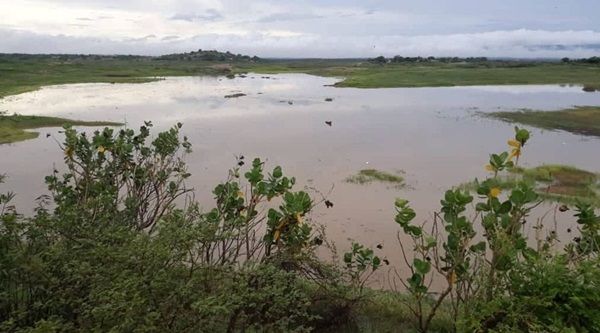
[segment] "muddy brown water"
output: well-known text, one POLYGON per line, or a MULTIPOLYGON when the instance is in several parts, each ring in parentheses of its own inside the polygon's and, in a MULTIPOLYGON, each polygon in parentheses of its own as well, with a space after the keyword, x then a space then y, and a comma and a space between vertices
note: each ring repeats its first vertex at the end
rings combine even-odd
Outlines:
MULTIPOLYGON (((37 91, 0 99, 0 112, 65 117, 73 119, 119 121, 134 129, 149 119, 155 124, 155 132, 183 122, 183 132, 192 142, 194 152, 187 158, 192 177, 187 184, 196 188, 196 197, 207 209, 212 206, 211 189, 226 177, 227 169, 235 165, 235 156, 260 157, 267 161, 268 168, 281 164, 285 174, 296 176, 299 188, 313 187, 328 195, 334 206, 317 208, 311 218, 326 226, 329 239, 335 241, 340 252, 348 248, 350 238, 371 246, 384 244, 380 253, 396 266, 401 263, 396 235, 399 228, 394 222, 394 199, 398 197, 409 199, 418 214, 417 221, 430 221, 445 190, 457 184, 487 176, 484 169, 489 153, 507 150, 506 142, 513 134, 513 125, 476 115, 480 112, 522 109, 555 110, 580 105, 600 105, 600 94, 583 92, 580 87, 549 85, 519 86, 486 86, 435 88, 358 89, 330 87, 337 79, 298 74, 271 75, 267 77, 251 74, 244 78, 190 77, 170 78, 145 84, 76 84, 45 87, 37 91), (345 178, 365 168, 395 172, 402 169, 407 185, 403 190, 379 183, 358 185, 345 182, 345 178), (247 95, 236 98, 223 97, 242 93, 247 95)), ((0 145, 0 172, 8 174, 7 182, 0 189, 15 191, 17 195, 15 202, 22 212, 30 211, 37 196, 47 192, 42 181, 62 159, 57 142, 62 139, 58 128, 45 128, 38 139, 7 145, 0 145)), ((600 151, 600 138, 532 128, 532 139, 526 147, 522 161, 525 166, 535 166, 544 163, 570 164, 590 171, 600 171, 600 160, 595 152, 600 151)), ((556 224, 561 235, 574 225, 574 219, 559 215, 556 224)), ((553 208, 545 205, 534 214, 533 220, 553 208)), ((556 225, 551 213, 548 218, 548 231, 556 225)))

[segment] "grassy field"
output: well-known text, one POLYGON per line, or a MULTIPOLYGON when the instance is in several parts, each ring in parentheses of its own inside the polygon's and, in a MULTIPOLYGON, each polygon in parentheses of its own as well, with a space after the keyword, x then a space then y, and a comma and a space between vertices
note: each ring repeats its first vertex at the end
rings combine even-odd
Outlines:
POLYGON ((387 64, 383 65, 353 60, 307 60, 303 61, 267 61, 250 65, 241 69, 265 74, 297 72, 325 76, 346 78, 335 85, 340 87, 375 88, 398 87, 429 87, 471 85, 537 84, 577 84, 593 87, 600 86, 600 66, 580 64, 507 62, 493 61, 478 63, 433 63, 387 64))
POLYGON ((507 62, 491 61, 476 63, 446 63, 374 64, 364 60, 348 59, 262 60, 257 62, 245 61, 223 62, 192 60, 162 60, 150 57, 114 58, 98 58, 72 59, 62 60, 58 57, 43 56, 31 57, 7 56, 0 56, 0 98, 6 96, 34 90, 46 85, 73 83, 100 82, 122 83, 127 82, 146 82, 167 76, 223 75, 235 73, 252 72, 268 74, 273 73, 304 73, 343 79, 335 86, 365 88, 476 85, 527 84, 585 84, 588 88, 600 86, 600 66, 580 64, 507 62))
POLYGON ((85 126, 117 126, 122 124, 110 122, 105 122, 95 121, 91 122, 85 121, 79 121, 53 117, 15 115, 0 115, 0 144, 11 143, 36 138, 37 138, 40 133, 32 131, 26 131, 29 129, 48 127, 59 127, 64 125, 85 126))
POLYGON ((484 115, 510 122, 516 122, 541 128, 553 130, 557 129, 566 131, 577 134, 595 136, 600 136, 600 106, 581 106, 575 108, 556 111, 540 111, 526 110, 510 112, 502 112, 488 113, 484 115))
POLYGON ((49 85, 75 83, 94 83, 98 82, 111 83, 128 83, 149 82, 167 76, 184 76, 225 74, 230 72, 229 65, 212 62, 198 61, 153 60, 152 58, 130 59, 109 59, 61 60, 49 57, 35 58, 0 57, 0 98, 38 89, 42 86, 49 85))

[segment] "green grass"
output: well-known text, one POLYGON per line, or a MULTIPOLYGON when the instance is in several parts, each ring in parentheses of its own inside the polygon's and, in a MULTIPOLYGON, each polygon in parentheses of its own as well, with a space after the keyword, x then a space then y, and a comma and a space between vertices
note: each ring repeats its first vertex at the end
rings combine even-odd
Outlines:
POLYGON ((562 130, 577 134, 593 136, 600 136, 600 106, 580 106, 574 108, 556 111, 541 111, 525 110, 510 112, 502 112, 486 113, 481 115, 497 118, 509 122, 515 122, 523 124, 551 130, 562 130))
POLYGON ((81 121, 62 118, 38 116, 12 115, 0 115, 0 144, 11 143, 36 138, 39 136, 39 132, 27 131, 29 129, 48 127, 60 127, 65 125, 82 126, 118 126, 123 124, 113 122, 93 121, 81 121))
POLYGON ((577 84, 586 85, 588 89, 600 87, 600 66, 593 65, 534 62, 514 62, 490 61, 479 63, 433 63, 393 64, 379 65, 356 59, 263 60, 256 62, 224 62, 193 60, 162 60, 150 57, 124 58, 88 58, 63 60, 54 56, 33 56, 5 55, 0 57, 0 98, 11 95, 38 89, 42 86, 59 84, 104 82, 117 83, 132 83, 153 81, 166 76, 225 75, 245 72, 268 73, 302 73, 344 79, 335 86, 365 88, 445 86, 472 85, 535 84, 577 84))
POLYGON ((389 64, 381 65, 355 60, 306 60, 296 61, 263 62, 240 67, 244 70, 267 74, 297 72, 330 77, 342 77, 346 79, 334 85, 339 87, 374 88, 399 87, 429 87, 452 86, 487 85, 526 84, 578 84, 593 87, 600 86, 600 66, 579 64, 572 64, 533 62, 529 63, 490 61, 481 63, 458 63, 446 64, 440 63, 418 64, 389 64))
POLYGON ((10 143, 32 139, 36 138, 40 135, 38 132, 24 131, 26 130, 12 128, 8 127, 0 127, 0 145, 3 144, 10 143))
MULTIPOLYGON (((407 294, 385 290, 378 290, 370 289, 366 291, 367 298, 363 303, 358 305, 351 315, 351 319, 345 322, 328 329, 320 329, 316 331, 320 333, 346 332, 350 333, 377 333, 381 332, 392 333, 417 333, 415 326, 415 318, 408 307, 408 304, 414 304, 414 300, 407 294)), ((444 303, 441 307, 432 321, 429 332, 433 333, 452 332, 451 309, 449 303, 444 303)), ((427 311, 430 305, 426 301, 425 308, 427 311)))
POLYGON ((45 85, 50 85, 76 83, 139 83, 157 80, 166 76, 180 76, 213 75, 230 73, 231 69, 219 63, 203 61, 179 61, 155 60, 151 58, 133 59, 106 59, 60 60, 52 57, 26 58, 21 59, 16 57, 0 57, 0 98, 10 95, 36 90, 45 85))
MULTIPOLYGON (((520 181, 525 182, 534 187, 540 197, 555 202, 566 204, 586 203, 600 208, 600 177, 595 173, 570 166, 562 165, 543 165, 532 168, 526 168, 518 167, 511 169, 508 175, 497 177, 494 185, 504 190, 512 188, 520 181)), ((461 188, 472 191, 476 190, 477 183, 475 181, 460 185, 461 188)))
POLYGON ((398 175, 374 169, 362 169, 355 175, 350 176, 346 178, 346 182, 357 184, 367 184, 376 181, 395 185, 393 186, 399 188, 405 187, 404 178, 398 175))

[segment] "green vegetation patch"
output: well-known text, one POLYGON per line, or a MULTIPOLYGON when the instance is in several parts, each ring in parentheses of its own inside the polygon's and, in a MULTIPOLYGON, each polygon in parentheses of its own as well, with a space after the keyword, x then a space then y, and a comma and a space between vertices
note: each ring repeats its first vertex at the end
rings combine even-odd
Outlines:
POLYGON ((0 98, 8 96, 36 90, 43 86, 63 84, 82 83, 142 83, 156 81, 168 76, 224 75, 232 71, 231 67, 225 63, 195 59, 165 59, 152 57, 118 56, 21 55, 0 55, 0 98))
MULTIPOLYGON (((536 189, 536 192, 543 198, 552 201, 567 204, 584 203, 600 207, 600 187, 598 174, 570 166, 562 165, 543 165, 532 168, 524 168, 520 167, 512 168, 507 176, 500 176, 493 180, 494 186, 504 190, 514 188, 518 182, 525 182, 536 189)), ((477 186, 475 181, 460 186, 473 192, 477 186)))
POLYGON ((547 62, 480 60, 453 62, 437 60, 422 62, 375 63, 366 59, 261 59, 213 51, 199 51, 158 57, 134 56, 65 55, 44 55, 0 54, 0 98, 38 89, 42 86, 59 84, 104 82, 113 83, 137 83, 154 81, 167 76, 223 75, 232 78, 237 74, 251 72, 267 74, 286 73, 303 73, 320 76, 345 78, 334 86, 364 88, 463 86, 468 85, 543 84, 576 84, 585 85, 585 91, 596 91, 600 85, 600 66, 594 63, 551 63, 547 62))
POLYGON ((23 141, 36 138, 39 136, 39 133, 26 131, 21 129, 17 129, 8 127, 0 127, 0 144, 12 143, 13 142, 23 141))
POLYGON ((486 85, 545 84, 577 84, 592 87, 600 86, 600 66, 588 64, 570 64, 539 62, 507 61, 493 61, 446 63, 439 62, 423 63, 396 63, 376 64, 365 60, 355 59, 339 60, 308 59, 304 60, 264 60, 258 63, 246 64, 240 64, 236 69, 268 74, 283 73, 302 73, 330 77, 340 77, 345 79, 336 83, 335 87, 374 88, 413 87, 432 87, 486 85))
POLYGON ((25 130, 46 127, 61 127, 65 125, 82 126, 119 126, 124 124, 114 122, 96 121, 83 121, 54 117, 39 116, 19 115, 0 115, 0 144, 11 143, 36 138, 38 137, 39 133, 25 130))
POLYGON ((374 169, 362 169, 355 175, 350 176, 346 178, 346 182, 357 184, 368 184, 374 181, 377 181, 385 183, 392 184, 397 188, 401 188, 405 186, 404 178, 399 175, 387 172, 374 169))
POLYGON ((543 111, 523 110, 511 112, 497 112, 483 114, 486 116, 497 118, 509 122, 514 122, 552 130, 562 130, 581 135, 600 136, 600 106, 580 106, 572 108, 556 111, 543 111))

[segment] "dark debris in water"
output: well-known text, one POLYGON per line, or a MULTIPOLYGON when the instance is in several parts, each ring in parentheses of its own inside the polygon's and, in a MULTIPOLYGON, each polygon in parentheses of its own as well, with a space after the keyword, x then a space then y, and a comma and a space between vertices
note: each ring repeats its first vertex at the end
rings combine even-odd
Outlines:
POLYGON ((243 93, 233 93, 235 94, 225 95, 224 98, 237 98, 242 97, 247 95, 243 93))

